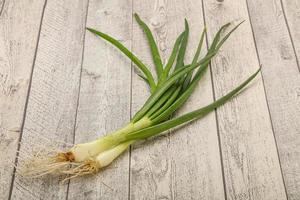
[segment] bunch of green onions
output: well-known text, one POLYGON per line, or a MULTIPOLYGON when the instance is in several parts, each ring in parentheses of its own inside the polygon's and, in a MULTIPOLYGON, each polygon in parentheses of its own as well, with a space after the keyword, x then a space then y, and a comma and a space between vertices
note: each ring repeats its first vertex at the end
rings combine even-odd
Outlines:
POLYGON ((230 23, 223 25, 216 34, 211 44, 203 58, 199 58, 206 34, 206 28, 202 31, 197 49, 191 63, 187 65, 183 64, 188 41, 189 31, 188 23, 185 19, 185 30, 178 37, 175 42, 170 56, 166 64, 163 63, 153 36, 149 28, 140 18, 137 14, 134 14, 136 20, 145 33, 149 44, 157 75, 157 80, 155 81, 152 74, 143 62, 135 55, 118 41, 106 34, 91 28, 86 29, 105 40, 113 45, 129 58, 139 69, 141 73, 137 74, 150 86, 151 95, 139 111, 133 117, 130 122, 120 129, 103 137, 97 139, 91 142, 74 145, 72 148, 65 152, 59 152, 50 157, 37 159, 33 160, 27 169, 23 174, 33 177, 53 173, 66 174, 72 177, 93 173, 108 165, 128 148, 134 142, 154 136, 170 129, 202 117, 228 101, 250 82, 260 71, 259 69, 243 83, 224 96, 209 105, 175 118, 171 118, 173 113, 181 107, 186 102, 193 92, 201 78, 207 70, 212 59, 217 53, 223 44, 238 27, 240 23, 225 34, 225 29, 229 27, 230 23))

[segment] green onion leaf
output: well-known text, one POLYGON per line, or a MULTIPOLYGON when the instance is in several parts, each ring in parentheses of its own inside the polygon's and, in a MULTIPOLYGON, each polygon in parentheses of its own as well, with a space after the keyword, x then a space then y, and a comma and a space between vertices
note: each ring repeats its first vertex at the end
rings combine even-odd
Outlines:
POLYGON ((172 95, 162 107, 150 116, 150 119, 154 119, 167 109, 176 99, 181 90, 181 86, 179 86, 173 93, 172 95))
POLYGON ((146 116, 150 116, 151 115, 161 107, 172 95, 177 88, 174 84, 172 87, 168 89, 165 93, 154 105, 147 113, 146 116))
POLYGON ((171 75, 162 86, 155 91, 149 98, 144 105, 135 115, 132 120, 132 122, 135 122, 142 118, 146 113, 155 103, 164 93, 169 88, 179 79, 181 78, 187 73, 203 64, 204 65, 206 64, 204 63, 209 63, 211 59, 215 54, 217 52, 215 52, 209 55, 204 58, 194 66, 185 67, 179 70, 174 74, 171 75))
POLYGON ((154 63, 156 67, 156 70, 158 78, 160 77, 163 71, 163 66, 159 52, 158 48, 155 42, 153 35, 151 31, 145 22, 142 21, 138 15, 138 14, 135 13, 134 16, 136 20, 145 33, 148 40, 148 41, 151 51, 154 63))
POLYGON ((186 50, 188 40, 189 32, 189 26, 187 21, 185 18, 185 29, 181 44, 177 58, 177 61, 174 69, 176 70, 176 69, 181 67, 184 66, 184 58, 186 50))
POLYGON ((87 28, 87 30, 99 36, 109 42, 117 48, 129 58, 132 62, 136 64, 136 65, 145 75, 146 76, 150 86, 152 92, 155 90, 156 86, 154 79, 151 73, 145 65, 132 53, 123 45, 120 42, 106 34, 91 28, 87 28))
MULTIPOLYGON (((196 88, 197 84, 208 67, 209 63, 210 62, 207 62, 201 66, 197 71, 192 81, 186 88, 180 97, 170 106, 161 113, 159 115, 155 115, 155 118, 151 116, 151 121, 152 119, 154 124, 158 123, 166 119, 186 102, 194 90, 196 88)), ((225 24, 227 25, 222 26, 216 35, 211 48, 209 49, 207 55, 204 57, 209 57, 210 54, 213 54, 218 51, 224 42, 220 43, 217 42, 220 40, 222 30, 223 30, 229 26, 229 24, 225 24)), ((239 24, 235 27, 227 34, 224 37, 221 41, 226 41, 234 30, 236 30, 240 24, 239 24), (225 40, 223 39, 226 38, 225 40)), ((202 35, 199 43, 200 45, 201 41, 203 34, 202 35)), ((197 59, 194 59, 193 61, 193 62, 197 59)))
POLYGON ((214 51, 215 50, 217 45, 219 42, 221 37, 221 33, 228 27, 229 27, 231 23, 226 23, 228 24, 223 25, 218 31, 216 34, 210 47, 210 51, 214 51))
MULTIPOLYGON (((200 55, 201 49, 203 44, 204 38, 204 37, 206 34, 206 28, 204 28, 202 32, 198 46, 194 57, 191 66, 196 65, 197 62, 200 55)), ((193 74, 192 70, 191 72, 189 72, 186 76, 184 81, 182 90, 184 91, 187 87, 189 84, 193 74)))
POLYGON ((184 34, 186 32, 184 32, 180 34, 178 38, 177 38, 173 47, 172 52, 169 58, 164 70, 160 79, 159 78, 158 86, 164 82, 168 76, 171 68, 172 68, 174 62, 181 42, 184 34))
POLYGON ((197 85, 198 79, 199 81, 206 70, 208 65, 210 62, 210 60, 206 60, 208 61, 202 65, 197 73, 197 79, 193 80, 192 82, 187 88, 180 96, 179 98, 175 100, 173 104, 171 105, 159 115, 154 118, 155 117, 151 117, 151 119, 153 122, 153 124, 156 124, 166 119, 174 112, 184 104, 188 99, 194 90, 197 85))
POLYGON ((240 85, 236 88, 224 96, 212 103, 206 106, 181 116, 161 123, 138 131, 127 134, 124 138, 122 142, 133 140, 141 139, 145 139, 149 137, 154 136, 160 133, 168 130, 175 127, 186 123, 191 121, 202 117, 225 103, 229 100, 248 84, 252 79, 254 79, 259 72, 261 68, 259 68, 256 72, 240 85))
POLYGON ((225 35, 223 39, 220 41, 216 47, 216 49, 219 49, 223 44, 235 30, 245 21, 240 22, 238 25, 237 25, 229 32, 225 35))
POLYGON ((148 79, 143 75, 138 73, 136 74, 141 78, 150 86, 149 83, 148 79))

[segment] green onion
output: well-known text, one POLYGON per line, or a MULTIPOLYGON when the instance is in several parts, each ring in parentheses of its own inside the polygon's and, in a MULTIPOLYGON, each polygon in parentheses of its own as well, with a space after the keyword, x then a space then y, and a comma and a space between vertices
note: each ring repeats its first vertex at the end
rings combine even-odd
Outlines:
POLYGON ((122 128, 107 135, 90 142, 75 145, 66 152, 59 152, 52 157, 39 159, 35 157, 34 159, 30 160, 30 166, 23 171, 24 175, 35 177, 51 173, 69 174, 69 178, 97 172, 102 168, 108 165, 121 154, 132 144, 137 141, 149 138, 202 117, 225 103, 241 91, 250 81, 254 79, 259 72, 260 68, 244 82, 227 94, 214 102, 208 105, 178 117, 172 119, 172 114, 181 107, 188 100, 206 71, 212 59, 218 52, 221 47, 234 31, 239 27, 242 22, 233 28, 226 34, 224 35, 225 30, 230 26, 230 23, 223 25, 216 34, 206 54, 200 59, 200 54, 206 34, 206 29, 204 28, 200 36, 199 42, 192 63, 185 65, 184 60, 187 46, 189 31, 189 26, 187 20, 185 20, 185 29, 177 38, 174 44, 170 57, 165 65, 162 63, 158 48, 149 27, 135 14, 135 19, 146 35, 150 48, 157 75, 157 81, 155 81, 152 74, 147 66, 140 59, 114 38, 106 34, 91 28, 86 28, 92 33, 107 41, 116 47, 124 54, 141 70, 143 74, 137 74, 150 86, 151 94, 146 102, 134 116, 129 123, 122 128), (177 64, 174 65, 175 59, 177 64))

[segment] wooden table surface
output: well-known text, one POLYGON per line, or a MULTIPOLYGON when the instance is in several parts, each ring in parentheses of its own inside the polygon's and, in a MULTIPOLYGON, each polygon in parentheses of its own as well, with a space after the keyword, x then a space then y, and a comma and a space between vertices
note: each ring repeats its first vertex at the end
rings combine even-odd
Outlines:
POLYGON ((250 200, 300 200, 300 77, 299 73, 300 47, 300 0, 157 0, 153 1, 141 0, 0 0, 0 199, 133 199, 165 199, 250 200), (237 97, 204 118, 185 127, 135 145, 105 170, 94 176, 72 179, 69 183, 61 184, 59 178, 25 179, 14 174, 13 163, 18 164, 16 157, 17 151, 23 158, 35 149, 57 145, 63 149, 66 143, 78 143, 92 140, 119 127, 129 120, 149 95, 146 85, 134 72, 134 65, 110 45, 86 31, 84 27, 94 27, 115 37, 133 51, 147 63, 152 66, 151 58, 145 37, 132 16, 135 11, 151 26, 164 61, 168 58, 175 38, 184 28, 184 17, 189 21, 191 32, 189 40, 187 62, 191 59, 202 29, 205 24, 208 30, 207 44, 211 43, 213 36, 221 25, 228 22, 237 23, 245 19, 244 24, 234 33, 211 64, 210 70, 201 81, 195 93, 177 115, 184 113, 209 103, 232 89, 262 65, 261 74, 237 97))

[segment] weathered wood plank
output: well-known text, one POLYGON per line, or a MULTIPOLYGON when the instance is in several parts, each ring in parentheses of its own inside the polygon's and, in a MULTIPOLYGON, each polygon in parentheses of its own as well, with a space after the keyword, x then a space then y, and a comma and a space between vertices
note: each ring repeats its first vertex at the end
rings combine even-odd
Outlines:
MULTIPOLYGON (((139 145, 134 145, 131 155, 131 162, 130 199, 224 199, 222 175, 216 126, 215 115, 212 113, 204 119, 196 122, 169 136, 163 136, 144 142, 143 146, 139 145)), ((133 11, 139 13, 144 20, 149 24, 154 33, 164 60, 168 58, 174 42, 176 38, 184 29, 184 18, 186 17, 190 23, 191 32, 187 54, 187 62, 191 62, 191 58, 194 53, 196 47, 203 27, 203 16, 201 10, 202 6, 200 1, 134 1, 133 7, 133 11)), ((186 112, 207 104, 213 100, 211 81, 208 71, 191 99, 180 113, 186 112)), ((136 23, 134 23, 133 30, 133 50, 139 54, 147 64, 152 64, 151 58, 145 37, 136 23)), ((148 95, 142 82, 137 76, 133 76, 133 111, 137 111, 148 95)))
MULTIPOLYGON (((110 44, 92 34, 87 31, 85 40, 84 59, 82 73, 78 112, 75 136, 75 143, 80 143, 90 141, 119 128, 130 120, 131 79, 131 62, 110 44)), ((129 161, 129 154, 126 153, 97 175, 71 180, 69 191, 69 199, 128 199, 129 161)), ((87 26, 91 27, 109 34, 116 38, 130 49, 131 47, 131 25, 132 21, 131 0, 121 1, 117 0, 109 1, 104 1, 90 0, 88 9, 87 26)))
MULTIPOLYGON (((32 84, 29 97, 25 121, 21 143, 21 158, 34 149, 52 147, 55 140, 61 140, 62 143, 66 142, 71 143, 73 138, 76 111, 79 88, 79 81, 81 68, 83 44, 87 6, 87 1, 62 0, 49 0, 47 3, 41 29, 41 34, 38 46, 38 50, 33 73, 32 84), (48 140, 42 139, 43 137, 48 138, 48 140)), ((49 176, 42 179, 37 179, 33 180, 23 179, 17 176, 14 183, 12 192, 11 199, 66 199, 67 185, 59 184, 58 178, 49 176)), ((66 145, 57 143, 55 145, 62 148, 66 145)))
POLYGON ((300 83, 300 76, 288 31, 286 26, 282 8, 279 0, 274 1, 270 0, 265 1, 261 0, 256 2, 248 1, 249 11, 255 38, 260 62, 263 66, 262 70, 266 92, 278 148, 283 174, 289 200, 300 199, 300 133, 300 99, 299 95, 300 83))
POLYGON ((0 0, 0 17, 2 13, 2 12, 4 8, 4 6, 5 0, 0 0))
POLYGON ((285 15, 286 19, 286 22, 289 29, 290 34, 294 47, 295 53, 298 59, 297 58, 298 64, 297 62, 299 71, 300 69, 299 63, 300 57, 300 26, 299 28, 300 20, 300 1, 296 0, 288 0, 290 1, 285 0, 281 0, 281 3, 284 10, 282 11, 285 11, 281 14, 285 15))
POLYGON ((17 1, 12 0, 6 2, 1 14, 2 4, 3 6, 4 1, 0 1, 0 72, 0 158, 0 199, 7 199, 9 194, 9 189, 11 185, 13 166, 15 159, 23 118, 24 109, 25 105, 34 57, 36 48, 43 9, 44 1, 17 1))
MULTIPOLYGON (((279 164, 277 152, 266 101, 261 76, 256 79, 247 90, 243 92, 237 97, 217 110, 218 121, 224 170, 227 199, 281 200, 286 199, 285 191, 279 164)), ((211 33, 216 31, 221 25, 231 21, 237 23, 246 18, 246 21, 223 47, 220 53, 212 63, 214 86, 217 99, 218 98, 233 88, 244 80, 259 67, 248 16, 246 2, 242 1, 226 1, 219 3, 214 0, 204 1, 205 15, 208 30, 211 30, 209 37, 209 43, 212 40, 211 33)))

